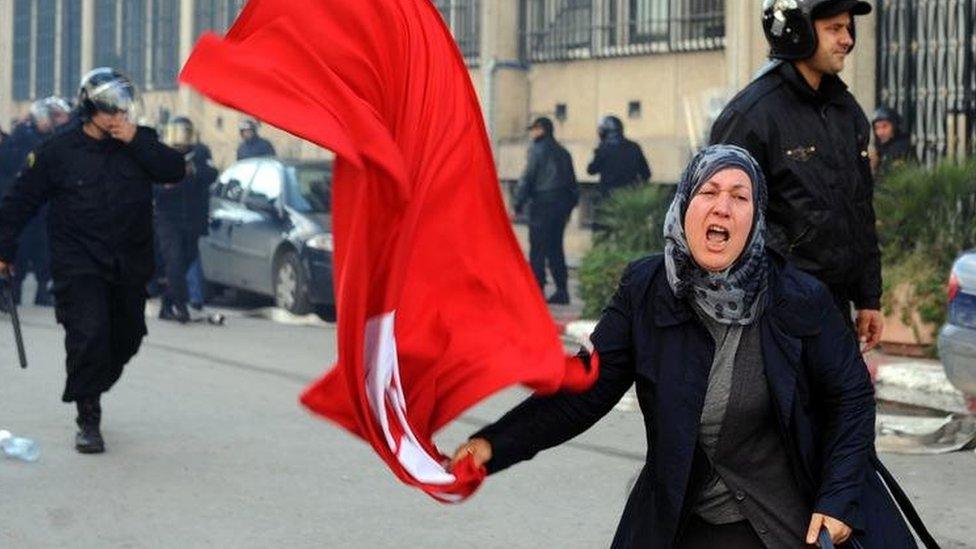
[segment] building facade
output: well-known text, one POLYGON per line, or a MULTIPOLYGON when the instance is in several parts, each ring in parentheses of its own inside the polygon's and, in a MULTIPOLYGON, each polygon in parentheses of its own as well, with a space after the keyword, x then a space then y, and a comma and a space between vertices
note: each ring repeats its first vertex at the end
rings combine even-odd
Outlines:
MULTIPOLYGON (((674 182, 695 148, 702 143, 711 118, 731 95, 746 84, 765 61, 766 47, 760 24, 761 0, 433 0, 453 33, 468 64, 470 76, 481 101, 502 179, 516 179, 525 164, 526 122, 543 114, 555 120, 557 135, 573 155, 581 179, 597 141, 596 124, 601 116, 614 113, 625 122, 627 136, 642 144, 660 182, 674 182)), ((177 115, 190 115, 221 167, 233 160, 240 114, 214 105, 176 83, 176 77, 197 38, 207 30, 226 31, 245 0, 0 0, 0 126, 7 127, 11 118, 25 113, 32 99, 56 93, 73 99, 82 74, 93 67, 112 64, 130 75, 144 93, 145 121, 154 125, 177 115)), ((858 19, 858 45, 843 76, 868 113, 873 108, 877 89, 875 15, 858 19)), ((265 126, 261 132, 271 139, 283 156, 308 157, 326 154, 312 145, 265 126)))

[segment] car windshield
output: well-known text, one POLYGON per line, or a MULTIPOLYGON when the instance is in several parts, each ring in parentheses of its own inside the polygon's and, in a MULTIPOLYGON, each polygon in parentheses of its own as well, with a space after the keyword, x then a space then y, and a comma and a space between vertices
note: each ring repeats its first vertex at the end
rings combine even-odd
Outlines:
POLYGON ((298 211, 305 213, 330 213, 330 188, 331 172, 326 166, 289 166, 287 170, 291 184, 289 186, 289 204, 298 211))

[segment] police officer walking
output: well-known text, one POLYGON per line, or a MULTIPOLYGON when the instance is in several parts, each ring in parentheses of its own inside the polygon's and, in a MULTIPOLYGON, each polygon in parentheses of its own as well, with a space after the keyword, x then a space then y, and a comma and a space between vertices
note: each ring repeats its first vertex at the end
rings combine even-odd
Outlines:
POLYGON ((768 224, 768 245, 805 271, 819 278, 830 290, 843 317, 851 324, 851 302, 857 311, 855 330, 867 350, 878 344, 884 327, 880 304, 882 294, 880 256, 873 204, 873 183, 868 156, 870 129, 866 116, 838 76, 855 44, 855 17, 872 11, 869 3, 857 0, 766 1, 762 20, 772 59, 756 79, 728 104, 712 128, 711 142, 740 145, 760 161, 769 185, 768 224))
POLYGON ((29 220, 44 204, 50 204, 49 218, 56 319, 66 330, 67 380, 61 400, 76 403, 78 428, 74 447, 81 453, 101 453, 105 447, 100 431, 100 395, 109 390, 120 377, 125 364, 135 355, 147 330, 144 317, 146 283, 153 271, 152 182, 179 182, 186 172, 182 155, 160 143, 154 130, 134 125, 137 96, 133 85, 124 75, 110 68, 97 68, 83 77, 78 102, 82 123, 54 136, 32 152, 9 193, 0 201, 0 271, 7 272, 16 256, 18 237, 29 220))
POLYGON ((253 119, 243 119, 239 125, 239 131, 242 141, 237 150, 237 159, 241 160, 249 158, 267 156, 275 156, 276 152, 272 144, 267 140, 258 135, 258 125, 253 119))
POLYGON ((520 214, 526 205, 530 205, 529 224, 530 264, 541 289, 545 289, 547 264, 557 290, 548 299, 549 304, 569 304, 568 275, 563 246, 563 237, 569 217, 579 198, 579 190, 571 156, 554 138, 552 121, 546 117, 539 117, 528 127, 532 141, 527 166, 518 184, 514 208, 516 214, 520 214))
POLYGON ((589 175, 599 174, 599 191, 602 199, 606 198, 616 189, 645 183, 651 178, 652 172, 640 145, 624 137, 624 125, 618 117, 610 115, 602 118, 598 126, 599 146, 595 149, 593 158, 586 169, 589 175))
POLYGON ((175 118, 165 126, 162 142, 183 154, 186 165, 186 176, 177 184, 167 184, 155 187, 155 223, 167 284, 163 295, 159 318, 166 320, 174 320, 184 323, 190 320, 188 308, 188 272, 198 255, 198 239, 208 231, 209 197, 209 188, 217 176, 217 171, 209 164, 197 142, 194 127, 190 119, 181 116, 175 118))

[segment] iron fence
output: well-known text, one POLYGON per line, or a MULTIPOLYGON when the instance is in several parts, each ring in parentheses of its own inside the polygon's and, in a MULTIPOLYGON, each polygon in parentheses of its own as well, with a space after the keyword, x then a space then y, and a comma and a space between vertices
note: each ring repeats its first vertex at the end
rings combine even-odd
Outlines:
POLYGON ((452 32, 465 60, 469 66, 477 65, 480 60, 480 41, 481 37, 480 26, 481 21, 480 12, 480 0, 435 0, 435 4, 452 32))
POLYGON ((912 134, 916 155, 922 161, 930 164, 942 158, 954 158, 973 153, 976 136, 976 69, 973 62, 976 57, 976 0, 879 0, 877 53, 878 63, 877 102, 897 111, 903 118, 904 128, 912 134))
POLYGON ((522 0, 521 11, 522 55, 527 61, 540 62, 672 52, 718 49, 725 46, 725 0, 522 0))

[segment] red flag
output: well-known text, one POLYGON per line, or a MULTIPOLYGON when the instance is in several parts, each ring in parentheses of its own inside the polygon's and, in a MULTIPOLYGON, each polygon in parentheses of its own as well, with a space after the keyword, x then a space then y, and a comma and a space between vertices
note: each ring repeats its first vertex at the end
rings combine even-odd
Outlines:
POLYGON ((224 39, 208 33, 198 42, 180 77, 209 97, 336 152, 333 187, 334 272, 338 311, 338 364, 302 395, 302 403, 368 441, 402 481, 420 488, 441 501, 460 501, 475 490, 486 474, 468 458, 453 471, 445 470, 446 457, 432 444, 432 435, 470 406, 505 387, 520 383, 545 394, 568 386, 580 390, 595 379, 595 368, 585 373, 579 360, 566 360, 555 327, 509 224, 478 102, 461 55, 430 0, 251 0, 224 39))

